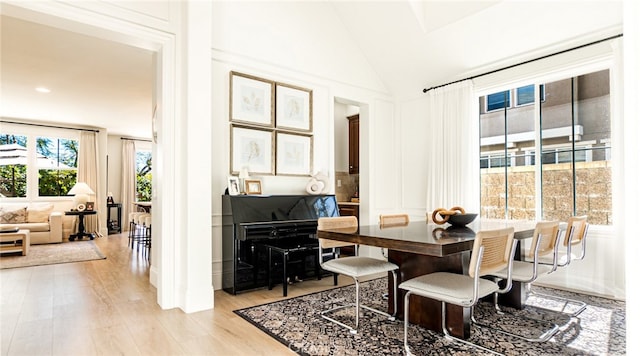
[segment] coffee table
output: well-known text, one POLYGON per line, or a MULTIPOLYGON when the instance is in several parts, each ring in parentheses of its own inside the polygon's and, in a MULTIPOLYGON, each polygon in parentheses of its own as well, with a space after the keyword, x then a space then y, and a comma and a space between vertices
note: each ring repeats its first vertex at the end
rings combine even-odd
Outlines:
POLYGON ((18 231, 12 232, 0 232, 0 242, 3 242, 0 245, 0 252, 16 252, 21 251, 23 256, 27 255, 30 244, 30 230, 24 229, 19 229, 18 231))

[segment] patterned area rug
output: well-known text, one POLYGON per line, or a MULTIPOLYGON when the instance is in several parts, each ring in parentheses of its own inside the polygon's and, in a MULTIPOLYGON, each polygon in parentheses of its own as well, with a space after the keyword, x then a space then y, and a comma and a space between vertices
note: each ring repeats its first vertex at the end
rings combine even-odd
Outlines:
POLYGON ((22 256, 20 252, 2 253, 0 256, 0 269, 24 267, 85 261, 103 259, 107 259, 95 244, 94 241, 88 240, 83 241, 65 242, 56 244, 30 245, 27 256, 22 256))
MULTIPOLYGON (((539 343, 529 342, 497 332, 486 327, 474 324, 470 341, 497 352, 507 355, 624 355, 626 346, 625 302, 546 288, 534 287, 533 292, 565 297, 586 302, 588 307, 575 318, 559 312, 562 307, 548 297, 531 295, 528 299, 526 308, 522 310, 504 309, 508 313, 502 316, 497 315, 491 303, 480 303, 475 309, 474 315, 477 321, 492 326, 531 335, 546 329, 548 325, 527 321, 523 316, 552 321, 560 326, 560 330, 550 341, 539 343), (541 307, 556 310, 549 311, 541 307)), ((354 336, 345 329, 320 317, 319 312, 334 306, 353 302, 354 286, 345 286, 326 291, 234 311, 237 314, 300 355, 403 355, 403 321, 389 321, 383 316, 367 311, 361 313, 359 333, 354 336)), ((409 331, 409 343, 415 355, 483 355, 491 353, 446 339, 441 334, 412 325, 409 331)), ((386 301, 382 297, 382 292, 387 290, 386 277, 360 284, 363 303, 386 311, 386 301)), ((353 325, 354 313, 352 308, 343 311, 341 317, 353 325)), ((565 311, 578 306, 570 303, 565 311)))

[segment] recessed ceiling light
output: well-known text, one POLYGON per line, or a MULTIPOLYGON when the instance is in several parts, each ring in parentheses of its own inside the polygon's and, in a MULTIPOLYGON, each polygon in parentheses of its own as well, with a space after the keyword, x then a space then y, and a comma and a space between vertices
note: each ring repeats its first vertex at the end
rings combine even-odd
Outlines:
POLYGON ((51 91, 51 90, 45 87, 37 87, 35 90, 41 93, 50 93, 51 91))

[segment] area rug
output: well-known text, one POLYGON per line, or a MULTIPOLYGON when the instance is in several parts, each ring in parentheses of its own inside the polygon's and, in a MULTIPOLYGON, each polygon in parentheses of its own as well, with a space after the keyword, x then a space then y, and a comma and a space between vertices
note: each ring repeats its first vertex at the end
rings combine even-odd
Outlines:
POLYGON ((22 256, 20 252, 14 253, 2 253, 0 256, 0 269, 56 264, 87 261, 93 260, 106 259, 105 255, 103 254, 92 240, 65 242, 57 244, 30 245, 27 256, 22 256))
MULTIPOLYGON (((527 316, 555 322, 561 329, 550 341, 539 343, 530 342, 500 333, 490 328, 473 324, 470 341, 491 350, 507 355, 624 355, 626 346, 625 302, 547 288, 533 287, 535 292, 565 297, 586 302, 588 307, 576 317, 570 317, 560 312, 553 300, 546 297, 530 297, 524 310, 503 309, 510 313, 503 316, 497 315, 491 303, 481 302, 475 309, 474 315, 477 320, 491 326, 532 335, 548 326, 521 318, 527 316)), ((359 331, 355 336, 343 328, 320 317, 319 312, 337 305, 353 302, 354 286, 345 286, 326 291, 233 311, 238 315, 300 355, 403 355, 403 324, 401 320, 389 321, 383 316, 366 311, 361 314, 359 331)), ((411 324, 407 338, 415 355, 483 355, 491 353, 446 339, 440 334, 411 324)), ((386 311, 386 301, 381 295, 387 290, 386 277, 363 283, 361 287, 362 301, 368 305, 386 311)), ((351 308, 344 311, 340 317, 353 325, 354 313, 351 308)))

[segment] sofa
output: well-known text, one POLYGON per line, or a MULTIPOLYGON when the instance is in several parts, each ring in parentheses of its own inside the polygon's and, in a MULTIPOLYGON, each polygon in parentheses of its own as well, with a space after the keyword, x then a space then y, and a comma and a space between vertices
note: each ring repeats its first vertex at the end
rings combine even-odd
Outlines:
POLYGON ((59 243, 63 242, 63 239, 67 240, 74 226, 75 218, 64 215, 64 211, 68 209, 65 204, 56 204, 48 202, 40 203, 0 203, 0 229, 5 229, 13 227, 30 230, 30 245, 38 244, 59 243))

